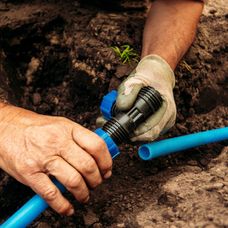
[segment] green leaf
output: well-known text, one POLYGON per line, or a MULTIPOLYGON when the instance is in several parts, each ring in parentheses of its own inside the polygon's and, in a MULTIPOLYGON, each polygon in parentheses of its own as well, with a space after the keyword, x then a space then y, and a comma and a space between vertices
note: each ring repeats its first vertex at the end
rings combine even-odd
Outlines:
POLYGON ((123 44, 120 48, 116 46, 112 47, 111 47, 116 54, 116 55, 120 57, 120 59, 122 62, 124 64, 128 62, 129 64, 131 61, 131 59, 138 62, 138 57, 139 57, 138 55, 130 45, 126 44, 124 46, 123 44))

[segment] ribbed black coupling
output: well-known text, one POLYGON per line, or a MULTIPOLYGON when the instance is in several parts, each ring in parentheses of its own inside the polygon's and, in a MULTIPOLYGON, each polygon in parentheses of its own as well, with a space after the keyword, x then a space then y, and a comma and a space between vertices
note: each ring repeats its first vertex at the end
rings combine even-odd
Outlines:
POLYGON ((113 113, 113 118, 104 125, 102 129, 107 132, 112 139, 118 144, 129 139, 133 133, 136 128, 150 116, 157 111, 160 107, 162 103, 162 98, 159 92, 154 89, 155 88, 149 87, 145 87, 140 90, 140 91, 136 100, 136 101, 133 106, 129 111, 125 112, 121 112, 119 110, 118 111, 114 105, 113 110, 116 113, 113 113))
POLYGON ((152 112, 150 115, 157 111, 161 105, 162 103, 162 98, 159 92, 154 89, 155 88, 149 87, 145 87, 140 90, 138 97, 139 98, 143 99, 150 107, 152 112))
POLYGON ((105 124, 102 129, 107 132, 109 136, 113 139, 116 144, 120 144, 121 142, 126 141, 129 137, 129 133, 118 121, 118 119, 114 118, 113 118, 105 124))

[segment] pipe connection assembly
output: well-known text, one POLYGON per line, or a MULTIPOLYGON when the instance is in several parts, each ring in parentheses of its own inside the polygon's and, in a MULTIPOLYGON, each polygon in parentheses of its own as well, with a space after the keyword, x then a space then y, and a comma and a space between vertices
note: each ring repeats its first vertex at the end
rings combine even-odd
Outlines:
MULTIPOLYGON (((103 127, 96 130, 96 134, 100 136, 106 143, 112 158, 114 158, 120 153, 117 145, 129 139, 133 131, 144 121, 151 115, 158 110, 162 103, 162 97, 156 90, 151 87, 144 87, 139 93, 138 97, 135 103, 131 109, 128 113, 118 111, 115 105, 116 95, 117 97, 117 92, 113 91, 106 95, 103 99, 101 106, 101 110, 104 116, 108 121, 103 127)), ((48 206, 44 199, 42 199, 39 195, 35 195, 15 213, 3 224, 0 227, 1 228, 13 228, 18 227, 22 228, 27 226, 43 212, 48 206)), ((55 180, 54 182, 61 192, 64 192, 66 189, 62 184, 55 180)))
MULTIPOLYGON (((105 96, 102 102, 101 106, 101 110, 104 117, 109 121, 103 126, 102 130, 108 134, 117 145, 123 142, 128 140, 131 136, 132 132, 143 122, 150 116, 158 110, 162 103, 162 98, 160 94, 156 90, 151 87, 143 87, 140 91, 136 100, 132 108, 127 112, 121 112, 116 108, 115 101, 115 97, 117 93, 112 91, 111 93, 105 96)), ((99 134, 99 129, 95 131, 99 134)))

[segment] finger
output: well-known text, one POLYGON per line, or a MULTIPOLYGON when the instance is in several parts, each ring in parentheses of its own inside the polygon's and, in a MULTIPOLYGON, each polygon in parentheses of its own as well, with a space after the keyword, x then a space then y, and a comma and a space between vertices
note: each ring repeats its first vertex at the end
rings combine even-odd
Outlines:
POLYGON ((80 173, 76 170, 68 163, 60 157, 58 157, 58 158, 48 163, 47 169, 50 174, 54 176, 70 191, 79 202, 84 203, 88 201, 89 199, 89 191, 83 178, 80 173))
POLYGON ((101 174, 103 174, 105 178, 109 176, 111 176, 112 163, 112 159, 105 142, 104 141, 104 140, 94 133, 79 125, 79 127, 73 129, 73 137, 75 142, 83 149, 91 155, 95 160, 101 172, 101 174))
POLYGON ((169 107, 168 103, 164 102, 163 103, 160 109, 152 116, 146 122, 146 126, 145 124, 144 128, 145 129, 141 128, 141 134, 136 135, 136 137, 131 138, 131 141, 152 141, 158 137, 164 132, 165 132, 174 124, 175 120, 175 114, 173 118, 172 112, 167 112, 167 110, 170 110, 169 107), (151 128, 149 127, 152 126, 151 128))
POLYGON ((154 140, 159 137, 161 130, 160 126, 156 125, 158 126, 156 126, 152 129, 151 130, 144 133, 135 137, 131 138, 131 141, 134 142, 139 141, 144 142, 148 141, 146 142, 150 142, 154 140))
POLYGON ((96 120, 96 126, 99 127, 103 127, 103 125, 108 121, 106 120, 101 116, 99 116, 96 120))
POLYGON ((134 132, 134 135, 139 136, 137 135, 141 135, 155 127, 155 126, 159 124, 159 123, 163 118, 167 110, 167 102, 164 100, 161 107, 143 123, 139 125, 134 132))
POLYGON ((29 186, 39 195, 50 205, 50 207, 60 214, 69 216, 73 214, 74 212, 73 206, 72 206, 66 198, 64 198, 60 191, 53 183, 46 174, 42 173, 35 173, 33 177, 29 179, 29 186))
POLYGON ((132 85, 128 85, 128 81, 127 80, 124 84, 124 86, 121 86, 118 91, 118 95, 116 101, 116 105, 119 110, 124 111, 129 110, 133 105, 137 97, 139 92, 143 86, 143 84, 141 83, 132 85))
POLYGON ((64 159, 69 163, 83 176, 87 183, 91 188, 94 188, 100 184, 101 184, 102 180, 101 174, 95 160, 94 161, 93 157, 77 145, 76 144, 72 142, 67 149, 68 150, 64 150, 61 154, 64 159))

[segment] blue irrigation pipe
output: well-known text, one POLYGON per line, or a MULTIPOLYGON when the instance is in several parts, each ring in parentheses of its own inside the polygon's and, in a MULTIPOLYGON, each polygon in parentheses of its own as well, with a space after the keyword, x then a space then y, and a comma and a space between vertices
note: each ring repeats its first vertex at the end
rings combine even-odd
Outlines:
MULTIPOLYGON (((0 224, 0 228, 23 228, 27 226, 33 222, 38 216, 48 208, 48 205, 45 200, 38 195, 36 195, 33 197, 28 201, 17 211, 10 217, 1 225, 0 224)), ((97 135, 99 135, 106 143, 110 153, 113 159, 120 154, 118 147, 112 139, 106 132, 99 128, 95 131, 97 135)), ((65 192, 66 190, 64 186, 56 180, 54 180, 55 185, 58 187, 61 192, 65 192)))
POLYGON ((142 145, 139 149, 138 153, 140 158, 143 160, 151 160, 158 157, 167 155, 176 152, 207 144, 225 140, 228 140, 228 127, 224 127, 224 128, 215 129, 187 135, 168 139, 163 140, 146 144, 142 145))
MULTIPOLYGON (((139 156, 144 160, 150 160, 156 157, 165 155, 182 150, 209 143, 216 142, 228 139, 228 127, 224 128, 218 129, 193 134, 160 141, 154 143, 146 144, 140 147, 139 152, 139 156)), ((24 205, 4 223, 0 227, 1 228, 23 228, 29 225, 35 219, 45 210, 47 209, 48 205, 40 196, 36 195, 31 199, 24 205)), ((106 143, 111 154, 113 159, 120 154, 117 146, 113 141, 109 135, 101 129, 97 129, 96 132, 106 143)), ((63 192, 65 191, 65 187, 56 180, 55 183, 59 189, 63 192)))
MULTIPOLYGON (((1 225, 0 226, 2 228, 22 228, 27 226, 35 219, 44 211, 47 209, 48 205, 45 200, 44 200, 38 195, 36 195, 33 197, 28 201, 16 212, 4 223, 1 225)), ((66 191, 65 190, 65 187, 61 184, 55 180, 53 181, 60 190, 62 192, 66 191)))

